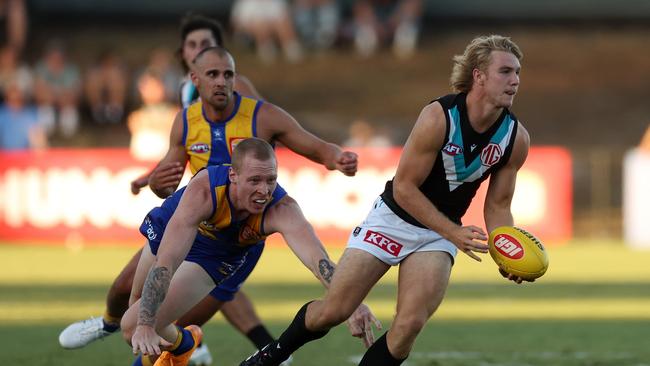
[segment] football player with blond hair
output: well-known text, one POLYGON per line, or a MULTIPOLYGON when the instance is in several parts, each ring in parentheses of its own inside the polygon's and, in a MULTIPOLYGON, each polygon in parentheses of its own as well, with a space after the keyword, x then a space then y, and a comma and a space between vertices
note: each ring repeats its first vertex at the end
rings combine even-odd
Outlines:
MULTIPOLYGON (((305 304, 279 339, 247 359, 241 365, 276 366, 304 344, 324 336, 330 328, 344 321, 363 300, 378 280, 393 266, 399 266, 397 312, 390 329, 367 350, 359 364, 365 366, 389 366, 402 364, 409 354, 417 336, 443 300, 458 249, 476 261, 481 260, 477 253, 487 253, 485 230, 475 225, 463 225, 461 220, 482 181, 491 176, 484 211, 485 224, 488 230, 501 226, 513 226, 511 203, 514 192, 517 173, 526 159, 529 147, 529 134, 510 110, 519 87, 522 52, 508 37, 493 35, 473 39, 463 54, 454 58, 454 70, 451 83, 455 93, 440 97, 423 108, 406 143, 394 178, 387 182, 384 192, 376 200, 366 220, 354 229, 325 298, 305 304)), ((510 278, 521 283, 521 278, 510 278)))

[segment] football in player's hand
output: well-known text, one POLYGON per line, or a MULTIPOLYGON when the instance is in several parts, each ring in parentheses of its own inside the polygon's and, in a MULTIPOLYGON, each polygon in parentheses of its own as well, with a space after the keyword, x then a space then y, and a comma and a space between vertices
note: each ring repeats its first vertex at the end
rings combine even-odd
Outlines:
POLYGON ((502 226, 496 228, 490 233, 488 242, 490 255, 499 267, 501 269, 511 275, 517 276, 526 281, 531 281, 542 276, 547 270, 549 263, 548 256, 544 247, 540 241, 534 236, 521 228, 508 226, 502 226))

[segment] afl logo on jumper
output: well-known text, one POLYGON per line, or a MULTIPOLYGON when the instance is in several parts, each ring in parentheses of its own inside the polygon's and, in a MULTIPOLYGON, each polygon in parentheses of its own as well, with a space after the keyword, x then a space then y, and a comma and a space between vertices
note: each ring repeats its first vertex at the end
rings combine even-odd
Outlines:
POLYGON ((500 146, 494 143, 491 143, 482 150, 481 155, 481 161, 484 166, 490 167, 497 163, 500 159, 503 153, 500 146))
POLYGON ((449 155, 454 156, 463 153, 463 149, 459 146, 450 142, 451 143, 446 144, 442 150, 444 152, 449 155))
POLYGON ((206 153, 210 151, 210 148, 208 144, 202 143, 199 143, 191 145, 190 150, 191 152, 198 153, 206 153))

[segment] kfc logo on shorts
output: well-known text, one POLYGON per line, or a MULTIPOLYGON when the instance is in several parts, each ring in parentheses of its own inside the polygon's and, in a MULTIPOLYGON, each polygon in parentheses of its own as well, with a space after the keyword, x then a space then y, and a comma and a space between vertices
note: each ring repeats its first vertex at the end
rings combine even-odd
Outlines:
POLYGON ((366 242, 374 245, 380 248, 390 254, 396 257, 398 256, 403 246, 403 245, 392 240, 380 234, 370 230, 367 230, 364 240, 366 242))
POLYGON ((442 150, 442 151, 449 155, 454 156, 463 153, 463 149, 459 146, 450 142, 451 143, 446 144, 442 150))
POLYGON ((499 144, 491 143, 482 150, 481 155, 481 161, 484 166, 490 167, 497 163, 500 159, 502 157, 503 153, 499 144))
POLYGON ((207 153, 210 151, 210 147, 208 144, 202 143, 199 143, 191 145, 190 150, 192 152, 201 154, 203 153, 207 153))

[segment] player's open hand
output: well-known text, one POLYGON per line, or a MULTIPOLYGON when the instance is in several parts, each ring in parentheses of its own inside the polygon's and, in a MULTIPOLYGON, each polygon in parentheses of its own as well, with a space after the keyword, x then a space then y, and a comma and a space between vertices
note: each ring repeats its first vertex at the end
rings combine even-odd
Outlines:
POLYGON ((131 190, 132 194, 136 195, 139 194, 140 190, 148 185, 149 176, 148 174, 146 175, 138 178, 132 181, 130 185, 131 185, 131 190))
POLYGON ((533 282, 536 280, 534 279, 524 279, 520 277, 513 274, 511 274, 500 268, 499 269, 499 273, 505 278, 518 284, 520 284, 525 281, 528 282, 533 282))
POLYGON ((158 166, 152 171, 148 182, 150 187, 155 194, 164 198, 173 193, 180 183, 184 172, 184 165, 178 162, 168 162, 170 163, 165 163, 158 166))
POLYGON ((372 327, 373 323, 378 330, 382 329, 381 321, 379 321, 365 304, 361 304, 349 318, 347 324, 352 336, 361 338, 366 348, 370 347, 375 341, 374 333, 372 327))
POLYGON ((481 262, 481 258, 477 256, 474 252, 483 253, 488 253, 488 245, 480 241, 486 241, 488 238, 483 229, 476 226, 471 225, 469 226, 457 227, 457 229, 453 231, 448 239, 457 246, 459 250, 466 254, 475 260, 481 262))
POLYGON ((160 337, 155 331, 153 327, 145 325, 138 325, 132 337, 131 342, 133 348, 133 352, 136 356, 137 354, 150 355, 160 355, 161 351, 161 346, 168 347, 172 345, 160 337))
POLYGON ((358 160, 358 156, 356 153, 348 151, 343 151, 338 157, 336 161, 336 169, 340 171, 347 176, 353 176, 357 173, 358 160))

